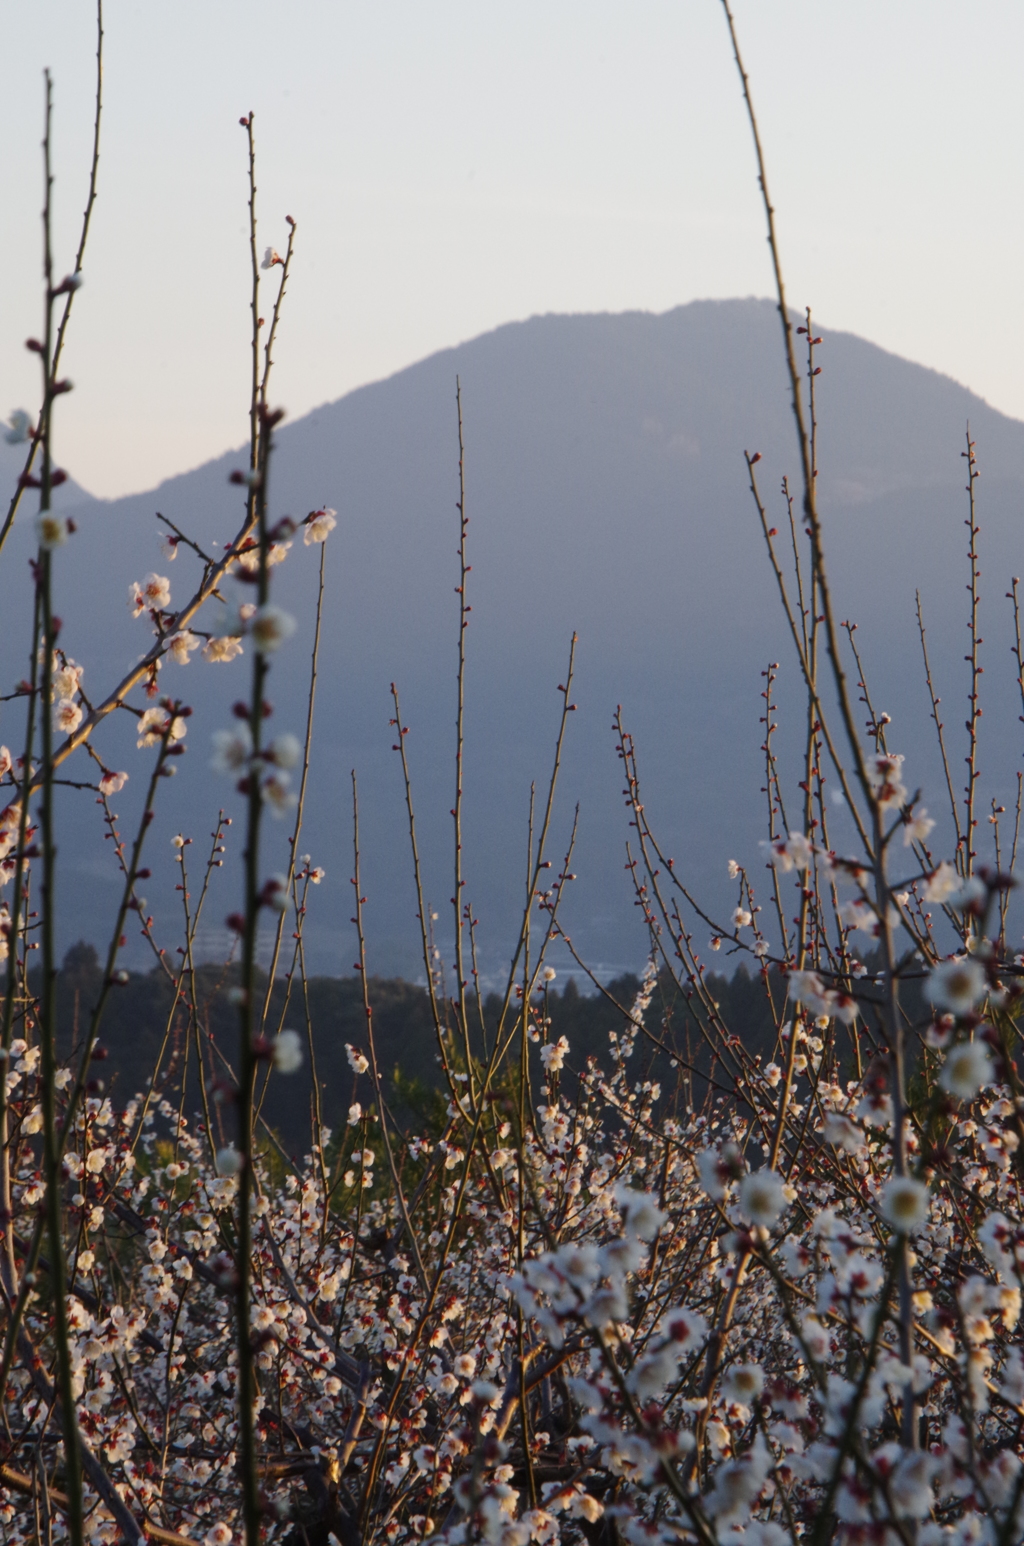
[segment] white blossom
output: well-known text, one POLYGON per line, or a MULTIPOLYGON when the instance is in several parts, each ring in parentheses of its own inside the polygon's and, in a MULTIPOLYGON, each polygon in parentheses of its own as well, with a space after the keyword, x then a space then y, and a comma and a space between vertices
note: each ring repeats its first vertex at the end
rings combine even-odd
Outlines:
POLYGON ((935 827, 935 821, 929 817, 926 807, 921 807, 916 809, 905 822, 903 838, 904 846, 910 847, 914 842, 924 842, 935 827))
POLYGON ((220 729, 213 733, 214 754, 211 763, 213 770, 224 773, 234 773, 248 767, 253 753, 252 734, 247 724, 239 723, 236 727, 229 729, 220 729))
POLYGON ((927 1222, 930 1204, 929 1190, 925 1184, 911 1177, 892 1177, 883 1189, 881 1201, 882 1215, 898 1234, 916 1234, 927 1222))
POLYGON ((622 1213, 625 1228, 639 1239, 646 1241, 652 1240, 667 1220, 667 1216, 659 1207, 655 1199, 650 1195, 637 1193, 627 1188, 621 1187, 616 1189, 615 1199, 622 1213))
POLYGON ((232 635, 210 637, 203 646, 202 651, 203 658, 210 663, 226 663, 236 658, 243 653, 243 646, 240 638, 232 635))
POLYGON ((760 1395, 764 1387, 764 1372, 760 1365, 752 1363, 734 1364, 728 1370, 722 1383, 722 1391, 727 1401, 747 1407, 760 1395))
POLYGON ((290 789, 288 775, 283 772, 275 772, 264 778, 261 787, 263 798, 272 815, 282 817, 297 806, 297 795, 290 789))
POLYGON ((151 572, 145 578, 142 582, 133 582, 129 587, 129 603, 136 618, 145 610, 166 610, 171 605, 170 584, 168 579, 151 572))
POLYGON ((954 867, 946 861, 942 861, 926 881, 923 894, 926 901, 931 903, 942 904, 959 889, 960 881, 954 867))
POLYGON ((753 1224, 768 1228, 776 1223, 787 1205, 784 1179, 775 1171, 767 1167, 747 1174, 740 1183, 738 1198, 741 1212, 753 1224))
POLYGON ((38 514, 35 519, 35 529, 38 542, 43 549, 52 550, 65 544, 69 535, 69 528, 66 518, 51 511, 45 511, 38 514))
POLYGON ((987 980, 984 968, 978 961, 969 957, 955 957, 936 966, 929 975, 924 986, 925 995, 936 1008, 961 1016, 969 1014, 985 996, 987 989, 987 980))
POLYGON ((900 809, 907 801, 907 791, 902 779, 903 755, 877 753, 867 758, 867 769, 868 781, 881 811, 900 809))
POLYGON ((256 648, 261 654, 268 654, 273 652, 294 633, 296 626, 295 620, 281 608, 271 603, 267 603, 255 611, 248 623, 247 627, 256 648))
POLYGON ((949 1052, 939 1076, 939 1084, 954 1098, 970 1100, 986 1085, 993 1081, 994 1069, 989 1050, 982 1042, 969 1041, 955 1045, 949 1052))
POLYGON ((4 437, 7 443, 13 445, 27 442, 33 433, 33 420, 31 415, 23 409, 18 409, 11 412, 8 418, 8 426, 4 437))
POLYGON ((66 735, 72 734, 81 724, 83 717, 83 711, 80 705, 72 700, 64 699, 56 704, 54 710, 54 728, 66 735))
POLYGON ((336 527, 336 510, 324 508, 310 514, 306 519, 303 540, 306 546, 325 542, 329 534, 336 527))
POLYGON ((201 643, 201 639, 189 630, 184 630, 172 635, 167 642, 167 652, 177 664, 188 665, 190 653, 199 648, 201 643))
POLYGON ((304 1056, 302 1043, 299 1033, 293 1030, 284 1029, 277 1035, 273 1047, 273 1059, 276 1070, 284 1074, 289 1074, 298 1070, 302 1065, 304 1056))
POLYGON ((840 1113, 830 1112, 825 1117, 823 1132, 826 1141, 835 1147, 843 1149, 847 1153, 856 1153, 865 1146, 863 1133, 850 1118, 840 1113))
POLYGON ((155 706, 145 710, 139 718, 137 745, 140 749, 157 744, 167 735, 170 745, 184 740, 187 729, 187 720, 181 716, 172 717, 167 709, 155 706))
POLYGON ((302 745, 293 734, 286 732, 274 738, 265 749, 263 754, 266 761, 279 768, 286 769, 294 768, 302 759, 302 745))
POLYGON ((566 1037, 562 1035, 556 1043, 548 1044, 542 1047, 540 1053, 541 1062, 549 1074, 559 1072, 563 1066, 565 1057, 569 1050, 569 1043, 566 1037))

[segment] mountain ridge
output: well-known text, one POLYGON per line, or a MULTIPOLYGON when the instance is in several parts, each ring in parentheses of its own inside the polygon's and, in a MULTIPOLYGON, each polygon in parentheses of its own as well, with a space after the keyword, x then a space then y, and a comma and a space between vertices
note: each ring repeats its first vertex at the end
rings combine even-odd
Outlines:
MULTIPOLYGON (((520 906, 530 779, 545 780, 570 634, 579 632, 577 711, 570 728, 552 859, 562 858, 578 799, 582 816, 565 927, 600 972, 636 968, 646 949, 623 868, 628 819, 622 812, 610 717, 620 702, 637 737, 649 808, 670 852, 719 911, 733 906, 724 861, 737 856, 760 872, 760 676, 768 661, 781 661, 780 720, 798 734, 796 670, 746 484, 743 450, 761 451, 762 495, 779 525, 781 476, 798 464, 776 307, 765 301, 695 302, 666 313, 551 314, 510 324, 433 355, 281 426, 271 474, 271 512, 301 514, 324 502, 340 512, 327 552, 328 601, 306 846, 329 871, 307 926, 315 969, 345 971, 353 958, 346 893, 351 851, 344 778, 359 769, 372 969, 417 975, 416 923, 387 689, 399 681, 429 890, 446 959, 450 954, 452 735, 457 630, 455 376, 462 378, 471 574, 466 761, 466 888, 479 912, 485 971, 500 975, 520 906)), ((821 510, 838 615, 857 618, 875 685, 938 808, 941 772, 927 747, 928 721, 912 614, 915 585, 923 586, 937 673, 948 693, 963 684, 963 441, 969 414, 978 444, 985 577, 1018 571, 1024 428, 948 377, 815 322, 825 341, 817 350, 821 510)), ((188 554, 165 566, 156 543, 156 508, 203 541, 226 541, 237 523, 238 499, 225 477, 240 455, 232 451, 141 494, 84 504, 74 568, 59 582, 69 650, 87 664, 87 690, 147 645, 145 627, 127 616, 127 583, 151 568, 170 576, 176 602, 187 593, 188 554)), ((156 849, 178 825, 237 797, 205 774, 210 736, 240 692, 246 663, 166 668, 160 688, 193 695, 190 750, 154 835, 156 849)), ((1006 714, 984 722, 994 790, 1011 793, 1019 749, 1007 620, 1000 581, 985 592, 988 683, 1006 714)), ((314 567, 301 543, 274 576, 275 595, 300 621, 298 638, 274 660, 275 727, 300 732, 314 567)), ((83 890, 108 893, 101 848, 74 816, 64 845, 74 868, 65 934, 84 932, 94 910, 78 900, 83 890)), ((105 726, 98 737, 133 775, 121 801, 128 819, 144 764, 126 725, 105 726)), ((232 910, 231 865, 218 879, 216 920, 232 910)), ((173 884, 168 845, 154 874, 173 884)), ((278 829, 267 861, 282 854, 278 829)))

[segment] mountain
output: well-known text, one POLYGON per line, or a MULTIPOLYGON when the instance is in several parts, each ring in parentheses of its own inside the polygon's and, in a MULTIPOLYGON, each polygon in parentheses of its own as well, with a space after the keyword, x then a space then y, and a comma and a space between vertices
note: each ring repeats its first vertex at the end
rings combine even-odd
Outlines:
MULTIPOLYGON (((646 952, 625 864, 629 829, 611 723, 617 704, 637 742, 647 810, 680 874, 720 915, 735 905, 725 861, 740 858, 762 876, 762 671, 780 661, 778 746, 799 749, 798 673, 748 488, 742 451, 761 451, 760 485, 775 525, 784 526, 781 478, 799 472, 775 310, 767 301, 696 302, 664 314, 545 316, 502 327, 326 405, 279 430, 270 483, 273 514, 334 506, 340 521, 329 542, 312 782, 302 846, 328 873, 312 896, 306 945, 311 968, 336 974, 352 970, 350 769, 359 775, 363 889, 371 970, 418 975, 416 908, 389 683, 400 689, 425 880, 444 959, 450 962, 458 499, 455 381, 462 382, 471 611, 467 636, 464 868, 485 976, 495 979, 509 956, 524 890, 530 786, 546 789, 571 633, 578 633, 576 681, 550 852, 558 868, 579 803, 579 827, 563 921, 581 952, 603 975, 638 967, 646 952)), ((920 587, 958 785, 966 686, 965 437, 968 421, 979 459, 986 712, 981 736, 985 821, 990 792, 1012 811, 1021 743, 1007 582, 1023 566, 1024 428, 954 382, 855 337, 823 328, 817 384, 821 508, 838 616, 855 620, 876 706, 894 716, 889 745, 907 755, 907 777, 941 816, 944 784, 932 742, 913 606, 920 587)), ((98 696, 149 643, 145 622, 130 619, 126 587, 151 569, 170 577, 175 602, 185 598, 198 561, 183 548, 172 566, 159 556, 157 509, 204 543, 227 541, 239 519, 239 490, 226 482, 237 451, 132 498, 83 504, 75 539, 57 557, 65 647, 86 666, 85 690, 98 696)), ((238 816, 242 800, 209 769, 210 736, 245 690, 248 657, 229 666, 166 666, 160 689, 186 695, 196 708, 178 778, 166 786, 148 847, 150 903, 169 951, 178 943, 172 833, 190 832, 192 889, 219 804, 238 816)), ((70 789, 63 798, 62 940, 100 941, 116 890, 94 804, 70 789)), ((297 543, 274 577, 274 596, 299 619, 297 636, 275 657, 271 683, 275 729, 303 730, 318 551, 297 543)), ((0 578, 5 627, 4 682, 22 675, 30 521, 13 533, 0 578)), ((134 723, 119 715, 96 738, 105 760, 132 774, 117 803, 129 831, 151 755, 134 749, 134 723)), ((238 904, 238 823, 207 903, 204 950, 221 944, 223 917, 238 904)), ((835 812, 835 841, 849 837, 849 818, 835 812)), ((13 745, 16 705, 0 730, 13 745)), ((783 755, 795 795, 796 755, 783 755)), ((283 838, 275 827, 267 867, 283 838)))

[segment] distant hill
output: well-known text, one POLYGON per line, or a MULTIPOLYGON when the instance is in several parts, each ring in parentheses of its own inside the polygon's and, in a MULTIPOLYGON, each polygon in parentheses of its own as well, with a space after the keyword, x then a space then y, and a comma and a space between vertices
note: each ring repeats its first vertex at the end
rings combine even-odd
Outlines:
MULTIPOLYGON (((457 486, 454 379, 462 379, 473 614, 468 634, 465 871, 485 973, 493 979, 506 961, 523 892, 529 786, 546 784, 570 634, 578 631, 577 681, 551 854, 561 857, 578 801, 579 833, 564 921, 584 955, 605 975, 638 968, 646 951, 624 865, 628 831, 610 721, 618 703, 638 743, 648 811, 677 867, 718 910, 733 905, 724 863, 740 857, 760 871, 762 670, 780 660, 779 740, 792 724, 796 671, 746 485, 743 449, 761 451, 762 488, 778 519, 780 478, 798 472, 775 309, 765 301, 698 302, 662 315, 545 316, 500 328, 318 409, 280 432, 271 481, 274 513, 334 505, 340 521, 330 543, 313 780, 303 846, 329 873, 313 899, 307 938, 311 970, 338 975, 352 969, 350 768, 358 770, 370 970, 415 977, 420 969, 405 817, 388 688, 400 684, 426 884, 445 957, 450 959, 457 486)), ((969 419, 979 454, 986 687, 981 756, 993 792, 1012 808, 1021 745, 1007 605, 1008 576, 1023 569, 1024 429, 951 380, 826 327, 819 355, 820 498, 840 616, 856 619, 877 703, 895 717, 891 745, 908 754, 908 776, 941 815, 941 775, 931 745, 912 607, 920 586, 951 738, 965 717, 956 695, 965 690, 964 433, 969 419)), ((183 599, 197 561, 183 550, 172 567, 159 557, 156 509, 206 542, 227 540, 239 515, 233 453, 130 499, 82 504, 79 534, 60 556, 60 606, 68 649, 86 665, 85 688, 97 694, 148 641, 126 606, 128 582, 155 568, 183 599)), ((192 873, 220 803, 239 812, 240 798, 208 770, 209 739, 243 689, 247 660, 228 667, 167 666, 161 684, 194 702, 189 749, 152 833, 150 897, 170 952, 177 943, 171 833, 193 832, 192 873)), ((62 941, 97 940, 114 894, 109 860, 89 797, 67 793, 62 941)), ((317 554, 298 543, 275 577, 275 596, 301 619, 298 635, 275 660, 271 690, 278 728, 302 731, 317 554)), ((0 580, 6 682, 22 675, 27 523, 22 522, 0 580)), ((137 806, 147 762, 125 722, 101 732, 105 758, 133 774, 117 804, 126 820, 137 806)), ((236 903, 236 872, 230 864, 218 875, 206 916, 217 928, 236 903)), ((0 736, 15 738, 11 709, 0 736)))

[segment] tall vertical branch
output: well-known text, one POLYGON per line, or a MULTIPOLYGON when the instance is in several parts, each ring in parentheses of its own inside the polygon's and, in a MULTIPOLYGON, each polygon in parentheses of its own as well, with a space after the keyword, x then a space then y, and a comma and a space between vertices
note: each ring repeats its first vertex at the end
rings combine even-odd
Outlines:
MULTIPOLYGON (((249 238, 251 273, 251 385, 249 414, 250 426, 250 473, 255 475, 258 466, 259 446, 260 362, 260 332, 262 321, 259 315, 260 272, 257 243, 255 139, 253 123, 254 115, 251 111, 239 121, 247 135, 249 186, 249 238)), ((250 517, 254 509, 254 495, 250 484, 250 517)))
MULTIPOLYGON (((18 942, 23 923, 23 910, 27 890, 25 853, 29 820, 29 804, 38 699, 40 609, 41 601, 38 583, 35 588, 22 774, 19 789, 19 806, 12 895, 6 938, 6 976, 2 1023, 2 1052, 5 1065, 9 1056, 13 1032, 19 965, 18 942)), ((6 1220, 12 1218, 11 1197, 11 1175, 7 1081, 0 1078, 0 1207, 6 1220)), ((8 1301, 13 1301, 18 1292, 12 1230, 6 1227, 0 1267, 8 1301)), ((0 1378, 0 1399, 4 1382, 0 1378)))
MULTIPOLYGON (((73 272, 76 279, 80 279, 98 186, 103 74, 103 45, 104 37, 102 0, 97 0, 96 84, 92 151, 87 198, 73 272)), ((32 486, 32 470, 42 441, 38 430, 30 438, 28 453, 0 531, 0 551, 4 546, 25 489, 32 486)), ((75 295, 80 285, 74 283, 64 291, 62 314, 54 339, 51 376, 57 375, 75 295)))
POLYGON ((45 75, 44 192, 43 220, 45 323, 41 354, 43 377, 43 409, 40 422, 41 456, 39 543, 36 571, 42 637, 40 734, 42 758, 42 938, 42 982, 40 1016, 41 1103, 43 1119, 43 1155, 57 1369, 57 1385, 63 1433, 68 1503, 68 1531, 72 1546, 80 1546, 84 1538, 81 1451, 76 1417, 67 1307, 67 1279, 64 1243, 61 1177, 61 1138, 58 1130, 56 1024, 54 772, 53 761, 53 662, 57 626, 52 609, 52 558, 47 519, 51 508, 52 470, 53 341, 54 286, 51 232, 53 175, 51 165, 52 83, 48 70, 45 75))
POLYGON ((977 759, 978 749, 978 723, 981 716, 980 697, 980 676, 983 670, 979 663, 979 647, 984 642, 979 636, 979 600, 978 533, 975 492, 975 484, 979 476, 973 441, 968 427, 966 433, 966 450, 961 454, 968 462, 968 483, 966 487, 969 498, 968 516, 965 521, 969 531, 969 582, 970 610, 968 622, 969 654, 965 657, 970 668, 969 710, 966 725, 968 735, 967 778, 964 794, 964 820, 960 840, 962 847, 962 872, 965 877, 972 875, 975 856, 975 829, 977 824, 975 813, 976 784, 979 776, 977 759))
MULTIPOLYGON (((921 643, 926 682, 931 706, 931 716, 935 725, 941 760, 946 784, 956 841, 956 852, 957 864, 961 862, 963 846, 959 807, 954 790, 945 742, 943 721, 939 717, 939 707, 941 700, 936 693, 930 665, 920 592, 915 592, 919 639, 921 643)), ((1022 703, 1024 703, 1024 683, 1022 683, 1022 703)), ((1018 654, 1020 640, 1018 631, 1018 654)))
MULTIPOLYGON (((905 1120, 906 1101, 904 1033, 899 1003, 889 889, 886 872, 886 840, 881 809, 855 722, 840 651, 838 633, 826 571, 817 501, 812 449, 805 416, 775 224, 775 213, 769 193, 765 161, 748 77, 744 67, 729 0, 722 1, 754 145, 783 336, 784 351, 804 486, 804 507, 834 686, 847 740, 871 819, 870 840, 866 845, 872 869, 885 983, 884 1015, 893 1057, 892 1084, 895 1172, 901 1178, 907 1171, 905 1120)), ((905 1251, 900 1254, 900 1357, 909 1365, 912 1333, 912 1285, 905 1251)), ((914 1445, 918 1436, 912 1383, 904 1391, 902 1422, 904 1444, 914 1445)), ((806 672, 808 689, 814 699, 820 720, 824 718, 815 682, 806 672)))
POLYGON ((470 1098, 474 1097, 474 1084, 469 1042, 466 996, 467 981, 464 958, 462 898, 464 884, 462 870, 462 822, 466 632, 468 626, 467 577, 471 567, 467 563, 466 533, 468 522, 465 510, 465 463, 460 380, 456 377, 456 391, 459 495, 457 505, 459 516, 459 549, 460 581, 457 591, 459 598, 459 618, 456 721, 456 778, 455 803, 452 812, 454 827, 454 895, 452 900, 455 926, 455 967, 457 975, 456 989, 461 1033, 463 1037, 470 1098))
MULTIPOLYGON (((256 769, 261 749, 267 665, 264 653, 257 645, 254 650, 249 721, 253 763, 247 782, 247 829, 244 855, 245 905, 242 945, 237 1143, 238 1150, 237 1251, 237 1324, 240 1469, 243 1493, 243 1514, 247 1546, 257 1546, 260 1518, 253 1406, 256 1393, 255 1367, 252 1350, 250 1317, 252 1240, 251 1212, 254 1178, 253 1116, 257 1062, 255 1040, 256 957, 260 908, 259 850, 264 798, 256 769)), ((266 492, 270 445, 269 428, 265 419, 259 438, 260 452, 255 493, 259 544, 258 607, 265 606, 268 598, 266 492)))
MULTIPOLYGON (((324 591, 324 575, 326 548, 326 543, 320 545, 317 600, 315 613, 314 638, 311 652, 310 675, 305 732, 303 742, 303 757, 293 830, 289 838, 289 857, 285 888, 291 892, 294 883, 299 840, 301 835, 310 764, 313 722, 318 674, 324 591)), ((279 961, 287 910, 282 910, 275 934, 260 1020, 261 1030, 265 1025, 270 1011, 274 982, 279 961)))
POLYGON ((787 307, 780 255, 775 228, 775 212, 769 195, 765 163, 749 82, 742 60, 734 21, 728 0, 722 0, 753 139, 758 169, 758 177, 768 229, 768 237, 783 335, 785 359, 790 383, 792 411, 796 428, 804 490, 804 509, 809 529, 813 566, 819 587, 829 656, 842 718, 864 797, 871 804, 872 791, 848 693, 824 560, 810 442, 803 405, 800 377, 796 361, 792 326, 787 307))
MULTIPOLYGON (((245 893, 240 984, 237 1127, 238 1172, 236 1274, 236 1320, 239 1453, 243 1521, 246 1546, 257 1546, 261 1532, 254 1413, 256 1378, 251 1338, 252 1223, 254 1103, 257 1066, 255 1039, 256 956, 260 907, 259 850, 263 797, 257 769, 263 731, 266 657, 254 641, 249 727, 252 751, 251 771, 247 780, 247 832, 243 858, 245 893)), ((252 369, 250 415, 249 515, 255 518, 258 545, 257 606, 266 606, 268 589, 266 494, 270 447, 270 419, 260 402, 259 269, 257 246, 255 157, 252 112, 241 120, 247 136, 249 171, 249 234, 252 292, 252 369)))

